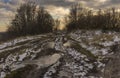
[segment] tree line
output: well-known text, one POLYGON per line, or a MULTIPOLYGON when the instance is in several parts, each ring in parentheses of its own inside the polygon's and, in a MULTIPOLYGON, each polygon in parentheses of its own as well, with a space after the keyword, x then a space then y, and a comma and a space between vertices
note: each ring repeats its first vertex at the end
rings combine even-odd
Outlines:
MULTIPOLYGON (((58 20, 54 20, 54 18, 43 8, 45 7, 41 7, 32 2, 22 4, 17 10, 17 14, 16 12, 14 19, 12 20, 10 25, 7 31, 8 33, 9 34, 13 36, 19 36, 32 35, 46 33, 52 32, 57 26, 61 22, 58 20)), ((68 16, 65 17, 67 17, 66 28, 67 26, 67 31, 70 31, 78 29, 95 29, 108 30, 112 30, 119 31, 120 27, 120 12, 115 9, 116 8, 106 9, 104 10, 100 9, 97 11, 85 8, 86 7, 82 7, 80 4, 76 4, 71 7, 70 12, 68 16)))
POLYGON ((119 31, 120 29, 120 12, 116 9, 115 8, 103 9, 105 10, 101 9, 95 11, 95 10, 88 9, 84 7, 80 6, 82 5, 76 4, 72 6, 70 10, 70 14, 68 16, 69 21, 68 21, 67 25, 68 31, 70 31, 76 29, 95 29, 108 30, 112 30, 119 31))

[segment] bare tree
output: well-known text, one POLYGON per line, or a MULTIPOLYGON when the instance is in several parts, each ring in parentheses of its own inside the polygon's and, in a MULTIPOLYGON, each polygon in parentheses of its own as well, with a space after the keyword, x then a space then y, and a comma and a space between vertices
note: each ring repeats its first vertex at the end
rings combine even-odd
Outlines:
POLYGON ((97 29, 108 30, 112 30, 119 31, 120 25, 120 12, 116 11, 116 10, 115 8, 107 9, 104 10, 100 9, 98 11, 90 10, 92 9, 87 9, 77 4, 75 5, 73 5, 70 11, 70 13, 68 17, 69 19, 69 23, 68 21, 67 27, 68 31, 79 29, 97 29))
POLYGON ((52 32, 52 28, 54 24, 54 21, 51 15, 43 8, 39 7, 39 5, 36 5, 36 4, 32 2, 27 2, 29 3, 25 3, 23 4, 18 8, 17 13, 15 16, 15 17, 12 21, 10 27, 8 28, 8 32, 12 34, 13 35, 20 36, 29 35, 38 34, 52 32))

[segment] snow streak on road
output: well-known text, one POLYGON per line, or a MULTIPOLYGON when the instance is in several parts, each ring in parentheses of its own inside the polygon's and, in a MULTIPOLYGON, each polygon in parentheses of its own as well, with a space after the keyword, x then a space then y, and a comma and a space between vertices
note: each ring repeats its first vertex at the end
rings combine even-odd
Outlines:
POLYGON ((120 36, 119 33, 114 32, 110 32, 104 33, 100 31, 76 31, 76 32, 68 34, 58 33, 60 34, 54 35, 55 34, 40 35, 15 39, 11 41, 0 44, 0 60, 1 58, 0 65, 0 70, 1 74, 0 78, 9 78, 10 75, 13 75, 14 78, 13 72, 17 72, 17 70, 21 70, 21 68, 25 68, 26 66, 30 65, 34 67, 33 70, 29 70, 29 73, 26 74, 25 78, 104 78, 104 73, 105 69, 110 57, 114 54, 114 50, 116 49, 116 45, 119 45, 120 40, 120 36), (44 71, 42 70, 43 68, 44 70, 44 71), (33 74, 35 75, 30 75, 33 74))

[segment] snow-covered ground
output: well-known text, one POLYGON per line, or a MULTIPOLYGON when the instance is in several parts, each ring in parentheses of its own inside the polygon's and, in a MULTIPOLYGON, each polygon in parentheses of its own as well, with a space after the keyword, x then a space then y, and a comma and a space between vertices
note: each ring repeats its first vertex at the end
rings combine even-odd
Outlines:
POLYGON ((102 31, 98 30, 94 31, 96 30, 90 31, 89 29, 88 31, 82 30, 78 30, 80 31, 73 32, 66 35, 67 34, 55 35, 51 34, 43 35, 31 36, 20 38, 19 38, 3 43, 0 44, 0 76, 1 74, 0 78, 5 78, 6 75, 12 73, 12 71, 15 71, 26 66, 27 62, 30 62, 27 64, 36 64, 37 66, 44 65, 40 67, 44 67, 45 65, 49 67, 46 71, 42 77, 45 78, 62 78, 66 76, 66 77, 73 78, 104 78, 103 76, 104 72, 107 62, 108 58, 106 57, 113 55, 114 53, 114 51, 113 51, 116 45, 119 45, 120 41, 120 33, 116 32, 112 32, 110 31, 103 33, 102 31), (56 59, 51 58, 56 54, 54 53, 58 53, 59 58, 59 60, 55 55, 56 59), (53 59, 52 61, 48 61, 51 59, 53 59), (36 61, 37 59, 37 64, 35 63, 36 61), (44 62, 47 61, 47 63, 44 62), (112 50, 111 48, 112 46, 112 50))

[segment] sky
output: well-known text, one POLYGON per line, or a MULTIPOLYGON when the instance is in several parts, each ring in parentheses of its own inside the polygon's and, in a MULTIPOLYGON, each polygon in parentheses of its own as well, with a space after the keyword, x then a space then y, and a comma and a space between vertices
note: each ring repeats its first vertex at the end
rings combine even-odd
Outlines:
MULTIPOLYGON (((94 9, 107 8, 111 7, 120 8, 120 0, 30 0, 33 1, 38 1, 36 2, 42 6, 44 6, 49 13, 54 17, 56 18, 60 18, 64 17, 64 16, 69 14, 69 10, 70 6, 74 4, 75 3, 81 3, 83 6, 92 8, 94 9)), ((21 4, 26 2, 26 0, 0 0, 0 31, 5 31, 6 29, 6 25, 7 27, 10 22, 12 18, 13 20, 16 10, 20 5, 21 4)))

